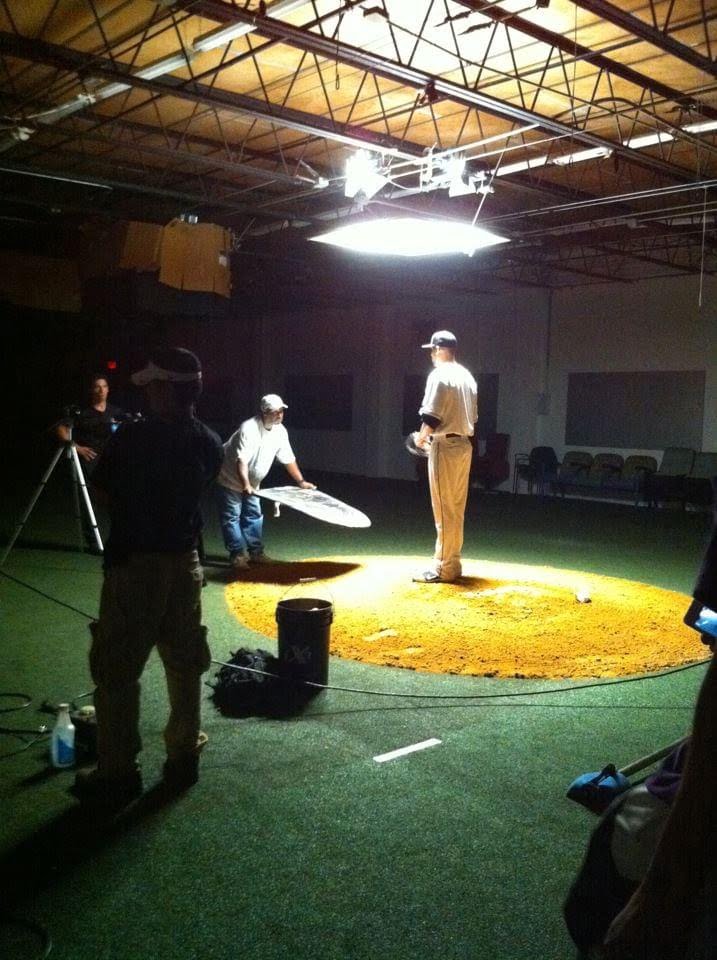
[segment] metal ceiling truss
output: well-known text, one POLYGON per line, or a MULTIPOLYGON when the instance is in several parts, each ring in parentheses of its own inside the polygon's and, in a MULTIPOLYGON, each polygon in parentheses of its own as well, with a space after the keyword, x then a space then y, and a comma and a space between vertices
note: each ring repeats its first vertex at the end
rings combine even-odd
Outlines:
MULTIPOLYGON (((619 200, 626 218, 648 215, 643 203, 648 195, 662 196, 691 185, 713 190, 717 145, 680 129, 691 119, 715 120, 715 66, 709 27, 717 13, 678 22, 675 4, 646 0, 637 17, 601 0, 575 0, 575 35, 553 32, 502 7, 499 0, 424 0, 420 25, 391 20, 392 4, 386 0, 338 0, 330 11, 307 0, 303 12, 314 17, 297 27, 277 18, 295 4, 282 0, 257 13, 222 0, 182 0, 159 3, 120 31, 112 21, 134 6, 131 0, 100 12, 94 0, 85 0, 92 19, 61 44, 48 41, 60 4, 48 2, 47 15, 33 37, 21 35, 11 14, 12 0, 0 0, 11 31, 0 32, 0 100, 7 114, 36 131, 29 141, 0 144, 0 150, 13 149, 3 169, 69 172, 121 192, 140 193, 222 212, 225 218, 245 217, 244 231, 259 234, 289 225, 307 226, 356 212, 344 199, 342 163, 346 147, 373 150, 397 174, 402 169, 408 179, 386 191, 380 202, 427 212, 418 175, 429 151, 461 150, 501 188, 485 211, 526 242, 526 250, 483 260, 520 283, 561 283, 567 273, 602 279, 621 276, 619 259, 628 257, 681 270, 703 269, 713 226, 701 237, 665 229, 648 237, 627 237, 624 228, 598 251, 575 236, 559 242, 545 229, 539 257, 525 219, 537 213, 553 219, 572 215, 569 198, 581 205, 619 200), (160 40, 186 55, 193 17, 203 17, 223 27, 243 24, 249 31, 237 43, 227 42, 214 65, 197 74, 188 57, 189 80, 167 73, 149 78, 136 75, 149 44, 160 40), (693 81, 684 90, 615 59, 640 42, 687 66, 693 81), (342 18, 356 8, 380 20, 390 56, 347 43, 342 18), (32 117, 93 89, 95 82, 127 85, 112 101, 113 114, 83 101, 66 116, 32 117), (578 43, 578 7, 625 32, 594 49, 578 43), (601 147, 610 159, 555 166, 556 157, 601 147), (220 84, 226 71, 240 67, 256 80, 238 92, 220 84), (625 142, 646 132, 670 134, 650 152, 633 149, 625 142), (266 50, 279 57, 289 47, 301 52, 282 73, 267 65, 266 50), (539 158, 541 164, 496 180, 495 172, 527 157, 539 158), (439 75, 426 68, 428 54, 437 50, 452 66, 439 75), (495 211, 528 197, 527 209, 496 216, 495 211), (441 17, 451 38, 439 46, 434 28, 441 17), (187 103, 188 115, 168 115, 165 104, 187 103), (481 30, 480 55, 464 37, 481 30), (534 210, 547 193, 562 202, 534 210), (298 107, 308 90, 311 109, 298 107), (110 177, 95 173, 111 165, 110 177), (694 30, 703 38, 696 49, 694 30)), ((431 200, 430 210, 462 218, 476 209, 477 197, 450 208, 442 197, 431 200)))
MULTIPOLYGON (((630 35, 637 37, 708 74, 717 77, 717 67, 710 52, 707 58, 693 48, 677 40, 674 35, 685 27, 673 22, 671 17, 675 11, 675 4, 658 3, 654 0, 649 0, 647 5, 652 19, 652 25, 604 0, 573 0, 575 5, 620 28, 630 35), (659 18, 664 15, 664 19, 661 24, 659 18)), ((711 18, 703 17, 702 22, 704 29, 704 42, 709 52, 711 45, 708 24, 716 15, 713 10, 711 18)))

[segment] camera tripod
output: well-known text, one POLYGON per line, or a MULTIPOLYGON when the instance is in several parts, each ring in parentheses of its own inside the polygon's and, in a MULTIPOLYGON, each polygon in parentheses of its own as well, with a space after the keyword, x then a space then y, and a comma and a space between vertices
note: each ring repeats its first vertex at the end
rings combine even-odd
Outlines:
POLYGON ((24 527, 55 468, 63 456, 69 460, 72 472, 75 513, 80 537, 80 543, 84 544, 85 540, 83 524, 82 507, 84 506, 94 542, 99 552, 103 552, 103 544, 78 453, 72 437, 72 428, 71 426, 69 440, 61 442, 13 533, 0 559, 0 568, 4 565, 13 547, 24 527))

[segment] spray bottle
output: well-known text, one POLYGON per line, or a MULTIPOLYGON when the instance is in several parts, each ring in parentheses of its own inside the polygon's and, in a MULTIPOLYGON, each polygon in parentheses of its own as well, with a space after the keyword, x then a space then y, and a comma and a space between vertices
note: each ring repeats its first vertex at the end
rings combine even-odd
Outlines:
POLYGON ((62 768, 72 767, 75 762, 75 728, 71 720, 69 712, 69 704, 61 702, 58 706, 57 719, 51 735, 51 760, 53 767, 62 768))

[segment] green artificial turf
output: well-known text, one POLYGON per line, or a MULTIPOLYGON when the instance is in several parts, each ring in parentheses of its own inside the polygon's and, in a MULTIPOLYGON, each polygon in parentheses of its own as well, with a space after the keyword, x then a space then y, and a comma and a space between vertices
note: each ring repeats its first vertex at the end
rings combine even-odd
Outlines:
MULTIPOLYGON (((427 694, 420 701, 329 691, 318 697, 303 715, 286 720, 225 719, 206 703, 204 727, 210 738, 197 786, 169 804, 153 788, 159 781, 166 702, 161 666, 153 655, 142 684, 145 797, 110 825, 90 822, 67 793, 73 773, 48 769, 46 739, 23 750, 19 738, 0 736, 1 766, 3 884, 7 910, 20 920, 40 922, 52 936, 56 960, 245 958, 249 960, 291 958, 561 960, 575 957, 561 920, 561 903, 583 855, 593 816, 563 796, 573 777, 613 761, 623 765, 681 736, 688 728, 703 667, 663 677, 580 690, 569 684, 458 678, 330 660, 330 683, 376 691, 427 694), (442 744, 383 765, 372 761, 376 754, 435 737, 442 744), (506 699, 430 700, 430 696, 486 696, 558 687, 551 695, 506 699)), ((467 515, 465 556, 585 569, 690 592, 707 535, 706 516, 575 501, 473 494, 467 515)), ((35 709, 44 700, 72 699, 92 688, 87 669, 87 618, 96 612, 101 575, 99 559, 66 549, 75 539, 70 501, 59 485, 42 497, 4 569, 54 600, 0 577, 3 633, 2 691, 24 691, 35 699, 30 709, 2 715, 6 726, 34 727, 52 719, 35 709)), ((321 487, 369 513, 373 527, 355 532, 319 523, 285 509, 280 519, 266 518, 266 551, 288 559, 327 555, 404 554, 431 556, 433 536, 427 493, 415 485, 325 477, 321 487)), ((226 574, 216 523, 211 515, 205 543, 210 559, 203 604, 214 656, 221 660, 242 645, 276 650, 275 641, 243 630, 226 608, 223 592, 226 574)), ((41 956, 39 936, 7 921, 0 924, 0 950, 6 958, 41 956)), ((2 515, 7 537, 22 505, 20 495, 2 515)))

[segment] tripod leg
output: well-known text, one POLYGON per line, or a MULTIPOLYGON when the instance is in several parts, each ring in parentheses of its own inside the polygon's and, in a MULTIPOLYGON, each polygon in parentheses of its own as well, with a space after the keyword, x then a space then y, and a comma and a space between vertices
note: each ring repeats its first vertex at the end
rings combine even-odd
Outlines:
POLYGON ((72 487, 74 514, 77 536, 77 543, 80 551, 85 550, 85 540, 79 490, 79 480, 75 466, 73 454, 74 447, 71 443, 68 447, 67 455, 69 464, 72 487))
POLYGON ((71 447, 71 452, 74 471, 76 481, 79 485, 96 545, 99 551, 103 551, 103 545, 96 518, 87 487, 84 475, 76 448, 73 443, 71 447))
POLYGON ((65 449, 64 444, 58 448, 51 461, 32 497, 0 559, 0 568, 4 565, 16 541, 20 534, 44 488, 65 449))

